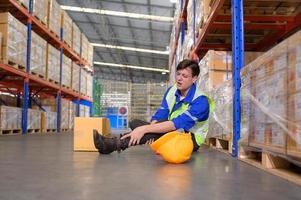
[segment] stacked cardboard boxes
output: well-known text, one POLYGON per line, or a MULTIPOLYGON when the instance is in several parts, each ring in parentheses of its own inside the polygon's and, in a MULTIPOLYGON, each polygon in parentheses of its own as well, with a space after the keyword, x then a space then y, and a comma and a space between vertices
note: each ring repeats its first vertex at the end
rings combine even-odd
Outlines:
POLYGON ((79 92, 79 82, 80 70, 81 70, 79 65, 78 65, 74 62, 72 62, 72 75, 71 79, 73 80, 71 80, 72 84, 72 89, 77 92, 79 92))
POLYGON ((17 130, 23 128, 21 127, 22 115, 22 108, 13 107, 5 106, 0 106, 0 130, 17 130))

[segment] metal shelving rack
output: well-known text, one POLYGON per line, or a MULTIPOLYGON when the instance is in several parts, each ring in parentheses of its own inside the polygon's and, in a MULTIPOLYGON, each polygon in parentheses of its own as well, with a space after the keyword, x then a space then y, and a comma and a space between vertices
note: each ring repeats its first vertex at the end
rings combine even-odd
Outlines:
MULTIPOLYGON (((234 132, 232 150, 233 156, 238 157, 238 141, 240 137, 240 88, 241 84, 240 71, 244 64, 244 51, 265 51, 273 46, 296 31, 301 28, 301 2, 295 1, 289 1, 285 0, 272 2, 257 2, 249 0, 216 0, 211 2, 211 11, 201 30, 189 56, 195 60, 202 59, 209 49, 215 50, 232 51, 233 55, 232 59, 233 65, 233 86, 234 90, 233 99, 233 128, 234 132), (277 9, 281 3, 296 9, 286 10, 277 9)), ((181 44, 183 44, 185 33, 188 0, 181 0, 181 13, 179 17, 179 21, 180 25, 175 33, 175 42, 173 45, 169 59, 169 67, 173 65, 176 50, 181 31, 181 44)), ((194 2, 194 11, 195 9, 195 0, 189 0, 194 2)))
POLYGON ((0 63, 1 74, 0 81, 3 86, 0 91, 5 90, 16 95, 20 102, 20 94, 23 95, 22 131, 23 134, 27 134, 27 117, 29 101, 31 98, 29 87, 35 95, 39 94, 41 97, 56 96, 57 102, 57 131, 60 132, 60 106, 61 98, 63 97, 77 103, 77 114, 79 117, 79 104, 89 105, 91 111, 92 103, 92 99, 88 97, 80 95, 81 94, 73 91, 73 90, 62 87, 61 83, 62 81, 62 58, 63 54, 70 58, 82 67, 80 71, 84 70, 84 66, 92 67, 85 61, 66 44, 63 41, 63 32, 61 29, 61 35, 58 37, 36 18, 32 15, 33 5, 33 1, 29 0, 29 10, 26 9, 15 0, 5 0, 1 2, 0 11, 9 12, 21 22, 27 25, 27 43, 26 70, 24 71, 15 68, 7 64, 0 63), (52 83, 30 73, 30 60, 31 32, 32 30, 60 51, 60 80, 59 85, 52 83), (12 91, 7 88, 15 88, 16 90, 12 91))

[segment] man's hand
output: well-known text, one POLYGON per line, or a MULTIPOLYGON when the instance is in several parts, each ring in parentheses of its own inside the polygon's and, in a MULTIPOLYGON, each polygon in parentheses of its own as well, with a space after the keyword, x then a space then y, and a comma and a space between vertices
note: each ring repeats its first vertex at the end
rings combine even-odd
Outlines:
POLYGON ((122 137, 120 138, 122 139, 126 139, 124 138, 130 137, 129 145, 127 146, 133 146, 140 143, 141 138, 143 137, 145 133, 143 125, 142 127, 139 127, 135 129, 129 134, 125 135, 122 137))

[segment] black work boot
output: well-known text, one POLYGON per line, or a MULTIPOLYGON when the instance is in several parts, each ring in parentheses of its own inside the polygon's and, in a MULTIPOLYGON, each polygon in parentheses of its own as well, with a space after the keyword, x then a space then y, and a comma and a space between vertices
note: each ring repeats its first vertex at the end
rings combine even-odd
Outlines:
POLYGON ((98 130, 93 130, 94 145, 98 150, 100 154, 109 154, 113 152, 114 151, 116 151, 121 152, 119 151, 124 150, 127 148, 128 148, 128 144, 130 139, 128 138, 121 140, 120 138, 114 137, 106 137, 101 135, 96 131, 98 130))

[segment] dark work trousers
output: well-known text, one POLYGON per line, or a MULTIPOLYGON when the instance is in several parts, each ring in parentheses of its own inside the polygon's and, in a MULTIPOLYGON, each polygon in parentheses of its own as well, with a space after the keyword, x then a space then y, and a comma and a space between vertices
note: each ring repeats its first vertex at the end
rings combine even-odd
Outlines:
MULTIPOLYGON (((154 140, 154 141, 158 139, 166 133, 146 133, 141 139, 139 144, 145 144, 147 141, 154 140)), ((133 130, 138 127, 141 126, 150 124, 151 123, 141 120, 135 119, 129 122, 130 129, 131 128, 133 130)), ((191 134, 191 138, 193 142, 193 151, 197 151, 199 149, 199 145, 197 144, 195 139, 194 134, 191 134)), ((160 123, 159 121, 158 123, 160 123)))

